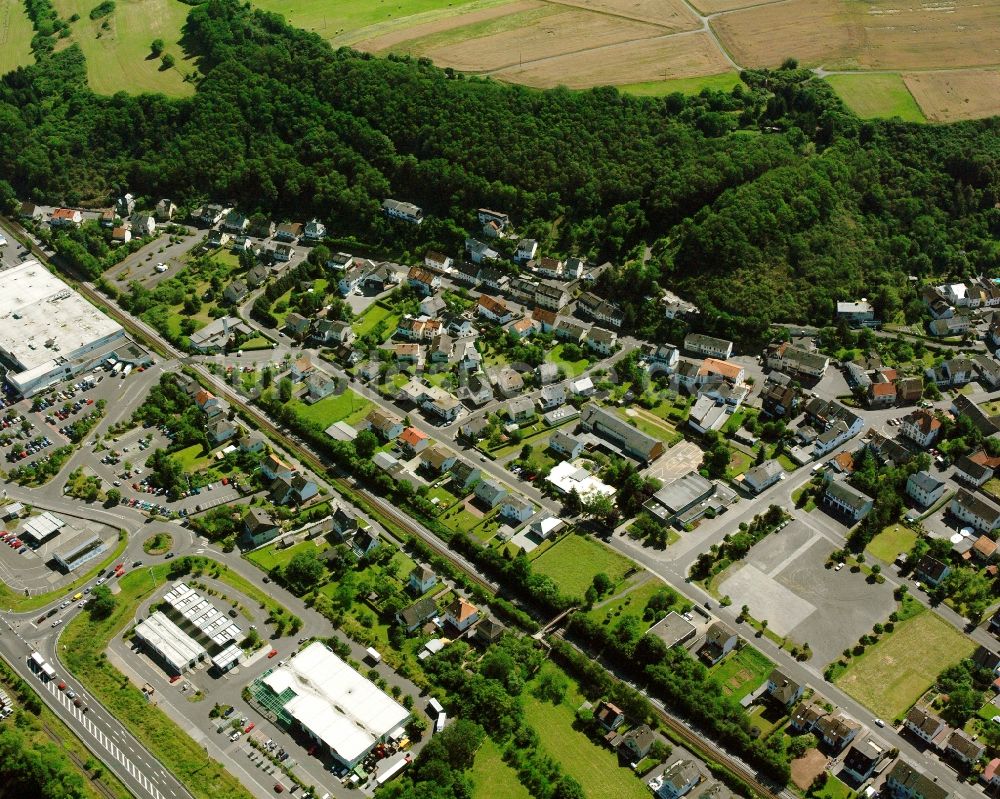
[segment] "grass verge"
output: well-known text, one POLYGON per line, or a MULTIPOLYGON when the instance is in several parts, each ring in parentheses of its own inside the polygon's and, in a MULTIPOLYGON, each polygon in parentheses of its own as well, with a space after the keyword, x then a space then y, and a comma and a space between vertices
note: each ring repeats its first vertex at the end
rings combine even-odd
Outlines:
POLYGON ((217 762, 208 757, 205 751, 162 711, 149 703, 141 691, 108 663, 104 651, 111 639, 122 631, 133 619, 137 606, 168 578, 170 565, 162 565, 130 572, 120 580, 115 610, 106 619, 94 620, 87 614, 80 614, 71 621, 61 637, 62 659, 67 669, 99 699, 104 706, 136 736, 190 791, 196 799, 248 799, 252 795, 217 762))

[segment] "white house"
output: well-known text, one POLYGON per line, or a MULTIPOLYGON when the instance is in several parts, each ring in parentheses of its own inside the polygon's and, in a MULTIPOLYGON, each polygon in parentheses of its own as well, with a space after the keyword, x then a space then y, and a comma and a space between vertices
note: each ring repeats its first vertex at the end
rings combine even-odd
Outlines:
POLYGON ((941 499, 945 490, 945 483, 939 480, 925 471, 920 471, 909 476, 906 487, 907 494, 922 507, 929 507, 941 499))

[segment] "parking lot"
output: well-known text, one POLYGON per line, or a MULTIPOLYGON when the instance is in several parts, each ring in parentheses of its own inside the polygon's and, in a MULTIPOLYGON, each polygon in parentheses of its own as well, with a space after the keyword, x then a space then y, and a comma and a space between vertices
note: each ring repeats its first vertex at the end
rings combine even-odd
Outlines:
MULTIPOLYGON (((172 678, 164 669, 139 643, 126 641, 120 636, 112 640, 108 656, 138 684, 152 687, 151 701, 163 708, 180 723, 194 739, 215 750, 228 769, 245 781, 253 780, 270 790, 279 782, 287 791, 294 785, 277 764, 292 771, 307 784, 318 786, 319 795, 329 792, 346 796, 346 789, 329 769, 332 761, 326 762, 309 752, 313 745, 303 736, 295 736, 273 725, 243 699, 242 691, 249 683, 294 654, 304 640, 284 638, 266 642, 269 630, 266 620, 267 613, 225 584, 203 575, 197 580, 227 598, 208 597, 220 610, 237 600, 238 614, 234 621, 246 632, 254 624, 266 643, 245 661, 222 676, 217 675, 204 663, 176 678, 172 678), (234 709, 226 718, 209 716, 215 705, 234 709), (268 741, 273 745, 268 749, 263 745, 268 741), (267 657, 275 649, 278 655, 267 657)), ((162 591, 139 610, 136 618, 145 618, 161 595, 162 591)))
POLYGON ((746 560, 733 568, 719 587, 720 593, 730 596, 734 606, 748 605, 752 616, 758 620, 767 619, 771 630, 800 644, 809 643, 813 651, 813 663, 821 668, 854 643, 876 623, 884 621, 895 608, 891 585, 869 583, 863 572, 854 573, 846 568, 836 572, 826 567, 827 559, 835 547, 832 541, 802 521, 793 521, 780 531, 773 533, 752 549, 746 560))

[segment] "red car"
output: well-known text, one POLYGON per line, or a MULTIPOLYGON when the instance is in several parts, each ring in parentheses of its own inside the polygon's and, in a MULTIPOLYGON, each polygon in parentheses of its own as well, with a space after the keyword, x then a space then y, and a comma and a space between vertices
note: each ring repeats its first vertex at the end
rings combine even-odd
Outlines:
POLYGON ((65 682, 61 681, 58 685, 58 690, 63 691, 65 691, 67 686, 65 682))
POLYGON ((255 727, 255 723, 254 722, 250 722, 243 730, 244 734, 249 733, 255 727))
POLYGON ((270 660, 270 658, 274 658, 278 653, 278 651, 274 649, 272 649, 268 654, 267 656, 270 660))
POLYGON ((181 679, 181 675, 175 675, 170 678, 169 683, 174 684, 181 679))
POLYGON ((284 791, 284 787, 280 783, 276 783, 274 787, 274 791, 277 793, 281 793, 284 791))

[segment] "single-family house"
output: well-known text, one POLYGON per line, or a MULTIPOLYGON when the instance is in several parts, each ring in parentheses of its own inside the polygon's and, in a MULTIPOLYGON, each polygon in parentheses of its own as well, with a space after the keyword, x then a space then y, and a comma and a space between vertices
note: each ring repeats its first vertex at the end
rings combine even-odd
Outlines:
POLYGON ((437 475, 442 474, 450 470, 457 460, 457 454, 441 445, 436 444, 425 449, 420 455, 421 465, 431 473, 437 475))
POLYGON ((164 198, 159 201, 155 206, 154 213, 157 219, 163 221, 170 221, 177 211, 177 207, 171 200, 164 198))
POLYGON ((442 272, 447 272, 451 270, 453 263, 452 258, 436 251, 429 251, 425 254, 424 265, 430 269, 442 272))
POLYGON ((522 239, 519 243, 515 255, 515 260, 521 263, 525 263, 535 258, 538 251, 538 244, 536 240, 530 239, 522 239))
POLYGON ((561 430, 557 430, 550 438, 548 442, 548 448, 568 459, 572 460, 579 456, 584 450, 584 442, 572 435, 561 430))
POLYGON ((800 700, 804 692, 804 686, 788 677, 778 669, 774 669, 769 676, 767 684, 767 693, 774 700, 788 709, 800 700))
POLYGON ((625 721, 625 716, 621 709, 612 703, 607 701, 601 701, 594 712, 594 718, 603 728, 609 731, 617 730, 625 721))
POLYGON ((535 414, 534 404, 530 398, 525 396, 511 398, 501 406, 500 413, 507 417, 512 422, 521 423, 534 418, 535 414))
POLYGON ((465 241, 465 248, 471 262, 478 265, 483 263, 497 260, 500 256, 499 252, 489 245, 477 239, 469 237, 465 241))
POLYGON ((474 493, 476 498, 491 509, 496 508, 504 499, 508 493, 506 489, 502 486, 490 479, 479 480, 475 487, 474 493))
POLYGON ((577 344, 582 343, 587 336, 588 332, 586 328, 566 318, 558 320, 554 329, 555 337, 561 340, 577 344))
POLYGON ((837 302, 836 313, 837 320, 842 320, 853 326, 874 322, 875 318, 875 313, 873 305, 864 298, 859 301, 851 301, 837 302))
POLYGON ((315 244, 322 240, 327 234, 327 230, 324 224, 314 218, 305 224, 303 238, 305 242, 315 244))
POLYGON ((479 611, 476 606, 461 596, 457 596, 448 606, 445 613, 445 621, 461 633, 466 630, 479 619, 479 611))
POLYGON ((508 495, 501 503, 500 515, 509 521, 515 523, 521 523, 525 522, 533 516, 535 512, 535 507, 529 502, 523 498, 508 495))
POLYGON ((251 507, 243 517, 242 524, 244 537, 255 547, 264 544, 276 537, 281 530, 267 511, 261 508, 251 507))
POLYGON ((900 424, 900 433, 922 448, 927 449, 936 441, 941 429, 941 422, 934 414, 922 409, 917 409, 904 417, 900 424))
POLYGON ((680 799, 690 793, 702 780, 702 774, 695 762, 688 759, 682 759, 674 762, 665 769, 657 780, 658 786, 655 791, 656 799, 680 799))
POLYGON ((985 746, 961 730, 954 730, 947 740, 945 747, 945 754, 964 764, 970 764, 978 762, 985 752, 985 746))
POLYGON ((604 328, 592 327, 587 335, 586 342, 588 347, 592 350, 604 356, 610 355, 614 350, 617 344, 617 334, 604 328))
POLYGON ((533 310, 531 318, 539 324, 543 333, 552 332, 558 323, 559 318, 557 312, 548 309, 544 309, 536 306, 533 310))
POLYGON ((127 243, 131 241, 132 237, 131 231, 128 227, 122 226, 115 226, 112 232, 112 240, 117 243, 127 243))
POLYGON ((914 572, 917 578, 935 587, 951 573, 950 566, 929 555, 924 555, 915 567, 914 572))
POLYGON ((457 459, 450 470, 452 478, 452 482, 458 489, 464 493, 470 491, 475 484, 480 481, 482 473, 480 468, 462 459, 457 459))
POLYGON ((442 283, 440 277, 424 267, 418 266, 412 266, 407 274, 407 284, 417 292, 420 296, 428 296, 436 292, 442 283))
POLYGON ((82 214, 79 210, 64 208, 57 208, 52 213, 49 221, 50 227, 79 227, 82 223, 83 219, 82 214))
POLYGON ((558 312, 569 302, 569 294, 562 286, 550 282, 542 281, 535 287, 533 298, 536 306, 558 312))
POLYGON ((156 221, 153 216, 146 214, 137 214, 132 216, 131 220, 132 224, 132 228, 136 235, 142 237, 153 236, 156 231, 156 221))
POLYGON ((285 329, 294 337, 303 337, 309 330, 311 320, 296 312, 291 312, 287 314, 285 321, 285 329))
POLYGON ((270 496, 275 503, 280 505, 293 504, 302 504, 318 494, 318 487, 316 483, 300 474, 294 474, 289 478, 279 477, 270 485, 270 496))
POLYGON ((619 752, 631 762, 639 762, 648 755, 656 736, 647 724, 641 724, 625 733, 621 738, 619 752))
POLYGON ((735 648, 739 640, 738 634, 722 621, 716 621, 709 627, 703 644, 698 655, 710 665, 714 665, 735 648))
POLYGON ((411 571, 407 581, 409 589, 418 596, 422 595, 432 588, 438 581, 437 575, 428 567, 420 565, 416 565, 411 571))
POLYGON ((835 753, 843 751, 856 737, 862 728, 861 724, 840 712, 835 712, 819 718, 814 725, 814 731, 826 746, 835 753))
POLYGON ((430 444, 430 439, 426 434, 416 428, 411 426, 404 429, 399 435, 398 440, 405 452, 412 456, 419 454, 425 450, 430 444))
POLYGON ((785 473, 783 468, 777 460, 771 459, 749 469, 745 474, 743 483, 754 493, 760 493, 783 478, 785 473))
POLYGON ((546 411, 562 406, 566 401, 566 388, 562 385, 546 385, 540 390, 538 401, 539 406, 542 411, 546 411))
POLYGON ((249 292, 247 284, 242 279, 237 279, 230 283, 223 292, 223 296, 226 302, 230 304, 236 304, 246 297, 249 292))
POLYGON ((859 784, 864 782, 872 776, 880 763, 885 759, 888 753, 887 747, 876 742, 869 737, 853 744, 843 759, 843 768, 852 779, 859 784))
POLYGON ((956 462, 953 476, 958 480, 979 488, 995 475, 992 460, 985 452, 981 451, 971 455, 962 455, 956 462))
POLYGON ((261 472, 266 481, 270 482, 279 478, 290 478, 296 472, 295 468, 285 462, 274 453, 270 453, 264 460, 261 465, 261 472))
POLYGON ((402 418, 392 413, 379 409, 373 409, 361 424, 362 429, 369 429, 377 434, 384 441, 396 439, 403 432, 404 423, 402 418))
POLYGON ((429 597, 423 597, 399 612, 396 617, 397 621, 408 634, 415 631, 438 613, 437 604, 429 597))
POLYGON ((510 367, 504 367, 494 377, 497 390, 506 398, 517 396, 523 391, 524 387, 523 378, 517 371, 510 367))

